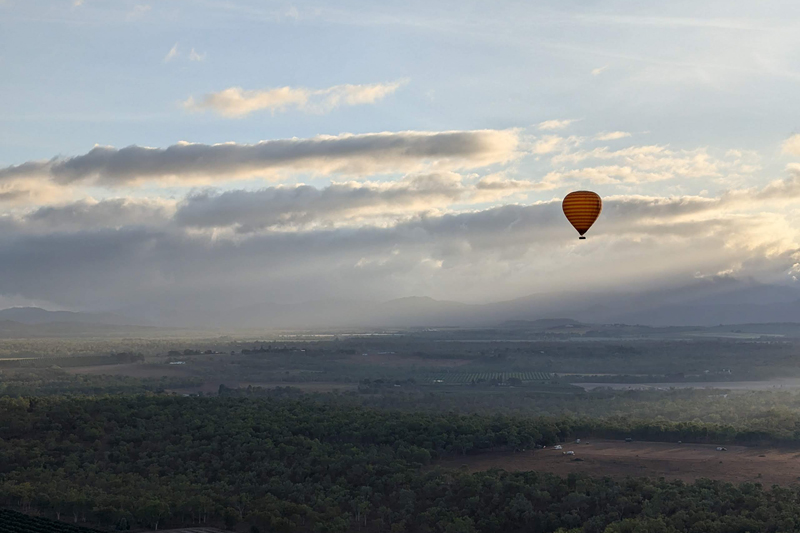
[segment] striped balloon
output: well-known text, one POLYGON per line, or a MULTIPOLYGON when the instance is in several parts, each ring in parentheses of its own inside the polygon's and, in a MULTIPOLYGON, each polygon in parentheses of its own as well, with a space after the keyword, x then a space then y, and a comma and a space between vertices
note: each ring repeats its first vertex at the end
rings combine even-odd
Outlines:
POLYGON ((602 201, 599 195, 590 191, 576 191, 568 194, 564 199, 562 203, 562 208, 566 217, 580 235, 579 239, 585 239, 584 235, 597 219, 602 210, 602 201))

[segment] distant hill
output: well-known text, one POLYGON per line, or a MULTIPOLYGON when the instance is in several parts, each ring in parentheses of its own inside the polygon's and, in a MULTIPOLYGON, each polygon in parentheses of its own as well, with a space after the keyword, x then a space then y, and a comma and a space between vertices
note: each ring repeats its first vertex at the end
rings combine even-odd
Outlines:
POLYGON ((99 324, 72 322, 53 322, 38 324, 26 324, 8 320, 0 320, 0 338, 60 338, 83 337, 152 337, 171 336, 177 334, 176 330, 146 326, 141 326, 106 324, 99 324))
POLYGON ((109 313, 88 313, 65 311, 50 311, 36 307, 14 307, 0 310, 0 321, 11 321, 23 324, 40 324, 57 322, 64 323, 83 323, 117 325, 144 325, 141 320, 135 320, 109 313))
POLYGON ((64 311, 50 311, 35 307, 15 307, 0 310, 0 338, 44 338, 95 337, 125 337, 129 336, 148 337, 174 336, 178 334, 197 335, 198 331, 190 331, 183 328, 170 328, 151 325, 150 321, 142 319, 131 319, 112 313, 87 313, 64 311))

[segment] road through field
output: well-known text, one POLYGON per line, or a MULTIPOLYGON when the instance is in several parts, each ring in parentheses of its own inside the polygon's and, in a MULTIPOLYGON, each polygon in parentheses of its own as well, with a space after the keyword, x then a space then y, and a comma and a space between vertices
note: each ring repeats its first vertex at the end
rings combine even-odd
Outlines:
POLYGON ((800 449, 792 450, 736 446, 726 446, 727 451, 717 451, 715 445, 639 442, 589 440, 588 444, 564 444, 561 451, 548 448, 541 450, 512 453, 489 453, 450 459, 438 463, 444 467, 460 468, 465 464, 470 472, 499 468, 509 471, 544 471, 564 476, 574 472, 581 472, 595 476, 628 477, 660 477, 693 481, 699 478, 709 478, 739 483, 748 481, 759 482, 766 486, 774 484, 786 485, 800 481, 800 449), (575 451, 575 456, 563 455, 563 451, 575 451))

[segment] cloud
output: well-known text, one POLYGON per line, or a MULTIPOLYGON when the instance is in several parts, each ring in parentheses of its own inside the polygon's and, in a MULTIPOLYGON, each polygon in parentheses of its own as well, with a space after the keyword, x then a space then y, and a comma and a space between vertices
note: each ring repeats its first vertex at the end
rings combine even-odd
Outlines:
POLYGON ((101 229, 146 226, 163 228, 170 223, 175 211, 176 201, 163 199, 133 198, 111 198, 98 201, 92 198, 86 198, 76 202, 41 207, 20 215, 0 217, 8 224, 12 225, 15 231, 23 233, 40 233, 90 231, 96 231, 101 229))
MULTIPOLYGON (((790 259, 797 246, 797 225, 784 213, 753 212, 754 204, 740 199, 686 197, 667 198, 618 196, 606 198, 602 217, 592 229, 589 241, 579 249, 572 229, 565 223, 558 199, 526 205, 509 205, 459 213, 427 213, 389 223, 356 227, 314 227, 308 230, 260 232, 228 238, 215 234, 198 233, 180 224, 77 230, 95 217, 108 223, 112 215, 93 214, 68 230, 23 234, 0 231, 0 294, 14 294, 68 306, 167 305, 174 301, 206 303, 220 309, 283 298, 299 301, 328 297, 383 298, 423 293, 439 297, 492 299, 541 291, 653 282, 669 279, 690 279, 697 271, 749 273, 747 265, 769 263, 785 272, 799 261, 790 259), (587 271, 578 257, 590 257, 593 268, 587 271)), ((335 217, 357 206, 358 194, 380 196, 406 193, 401 186, 393 190, 349 183, 338 190, 257 190, 251 198, 216 193, 191 197, 179 207, 175 220, 191 214, 195 223, 227 224, 232 221, 263 223, 271 217, 280 222, 282 202, 304 203, 312 210, 325 209, 335 217), (259 215, 259 200, 267 201, 259 215)), ((446 175, 404 184, 425 191, 441 189, 446 197, 457 196, 459 187, 448 182, 446 175)), ((43 211, 25 222, 52 227, 73 219, 74 205, 57 214, 43 211)), ((111 205, 100 208, 100 213, 114 211, 111 205)), ((78 206, 79 219, 88 207, 78 206)))
POLYGON ((532 153, 537 154, 547 154, 560 150, 564 145, 564 138, 557 135, 547 135, 538 140, 533 146, 532 153))
POLYGON ((7 180, 0 179, 0 204, 15 206, 38 205, 61 201, 71 196, 71 192, 68 188, 52 182, 35 179, 19 178, 5 179, 7 180))
POLYGON ((591 71, 592 76, 598 76, 609 68, 609 65, 604 65, 604 66, 596 68, 591 71))
POLYGON ((173 46, 166 55, 163 60, 164 63, 169 62, 176 58, 179 54, 178 49, 178 43, 175 43, 173 46))
MULTIPOLYGON (((789 163, 786 178, 751 187, 759 177, 735 178, 757 167, 757 156, 745 150, 682 150, 656 145, 582 148, 582 138, 541 135, 530 142, 514 129, 443 132, 391 132, 278 140, 248 145, 232 143, 213 145, 181 143, 163 148, 130 147, 119 149, 100 146, 80 156, 30 162, 0 169, 0 198, 15 205, 0 220, 0 293, 68 307, 105 308, 133 304, 149 307, 179 302, 192 307, 218 309, 275 299, 297 301, 329 297, 384 298, 422 294, 445 299, 493 300, 541 291, 670 283, 702 273, 791 277, 800 258, 800 219, 800 163, 789 163), (544 193, 576 180, 620 186, 619 191, 655 190, 631 185, 674 178, 711 178, 728 189, 716 194, 662 196, 638 194, 605 194, 603 214, 580 247, 560 208, 560 199, 544 193), (75 195, 88 196, 87 187, 120 187, 155 181, 156 186, 214 183, 245 177, 279 178, 288 172, 296 182, 298 173, 332 177, 331 184, 282 184, 258 189, 167 191, 171 198, 142 197, 103 198, 103 191, 89 189, 98 199, 68 200, 75 195), (540 146, 555 168, 518 180, 516 165, 503 166, 540 146), (34 201, 53 204, 26 208, 34 201)), ((661 190, 681 191, 680 185, 661 190)))
POLYGON ((378 219, 394 222, 396 217, 449 205, 467 197, 474 189, 463 184, 460 175, 452 173, 437 173, 409 176, 397 182, 348 183, 335 183, 322 189, 307 185, 272 187, 255 191, 236 190, 219 193, 207 192, 191 195, 181 203, 175 217, 178 225, 199 228, 221 228, 235 226, 240 233, 270 228, 275 229, 308 227, 313 224, 336 226, 378 219))
POLYGON ((490 191, 530 191, 546 189, 550 188, 548 184, 541 182, 537 182, 526 180, 519 180, 502 178, 495 176, 489 176, 479 180, 476 184, 477 190, 490 191))
POLYGON ((132 11, 128 13, 127 17, 129 20, 136 19, 141 17, 152 9, 150 5, 144 4, 138 4, 134 6, 132 11))
POLYGON ((304 172, 318 175, 416 172, 429 168, 440 171, 482 167, 511 160, 518 156, 519 134, 514 130, 477 130, 473 131, 375 133, 354 135, 321 136, 305 139, 270 140, 254 144, 225 143, 215 145, 180 143, 164 149, 135 146, 120 149, 97 146, 84 155, 25 163, 0 169, 0 183, 24 180, 42 180, 62 185, 79 183, 110 187, 133 185, 147 181, 184 184, 213 183, 239 178, 266 177, 282 172, 304 172))
POLYGON ((204 61, 206 57, 205 53, 200 54, 196 52, 196 51, 193 47, 189 55, 189 60, 199 62, 204 61))
POLYGON ((561 179, 584 178, 597 183, 619 184, 626 183, 644 183, 678 178, 711 179, 732 178, 749 175, 759 169, 757 155, 743 152, 729 151, 722 157, 715 156, 705 148, 690 150, 675 150, 659 145, 644 145, 612 150, 605 146, 589 150, 562 150, 551 158, 552 163, 561 167, 549 174, 544 180, 556 183, 561 179), (567 167, 581 165, 587 162, 602 163, 571 169, 567 167))
POLYGON ((183 103, 184 107, 192 111, 200 111, 211 110, 222 116, 230 118, 240 118, 257 111, 268 110, 273 113, 285 111, 292 108, 311 113, 326 113, 338 107, 373 104, 391 94, 407 82, 401 80, 396 82, 359 85, 348 84, 335 86, 325 89, 313 90, 305 88, 284 87, 262 90, 244 90, 239 87, 233 87, 214 93, 206 94, 197 101, 191 96, 183 103))
POLYGON ((595 135, 592 139, 599 141, 605 141, 616 140, 632 136, 631 133, 620 131, 615 131, 613 132, 602 132, 595 135))
POLYGON ((782 145, 782 153, 789 155, 800 155, 800 134, 794 134, 785 141, 782 145))
POLYGON ((295 230, 316 227, 330 227, 376 225, 387 226, 423 213, 445 212, 453 204, 482 203, 518 193, 540 189, 540 184, 528 181, 508 180, 496 175, 481 179, 474 185, 465 183, 461 175, 451 172, 409 175, 398 181, 386 182, 353 182, 335 183, 323 188, 306 185, 271 187, 255 191, 235 190, 222 192, 208 191, 192 194, 179 204, 174 220, 179 226, 206 229, 234 228, 238 234, 265 230, 295 230))
POLYGON ((539 123, 537 127, 540 130, 557 130, 564 129, 577 120, 573 119, 565 119, 563 120, 550 120, 539 123))

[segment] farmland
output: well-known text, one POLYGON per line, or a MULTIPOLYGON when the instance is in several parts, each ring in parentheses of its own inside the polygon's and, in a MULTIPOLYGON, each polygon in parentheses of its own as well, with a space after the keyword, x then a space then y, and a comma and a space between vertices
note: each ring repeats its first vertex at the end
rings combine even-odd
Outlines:
POLYGON ((476 372, 472 373, 456 372, 445 372, 443 373, 433 373, 423 379, 423 383, 467 384, 473 383, 492 382, 504 383, 510 380, 518 380, 522 382, 535 382, 551 380, 553 378, 553 374, 545 372, 476 372))

